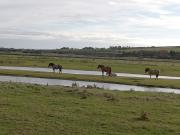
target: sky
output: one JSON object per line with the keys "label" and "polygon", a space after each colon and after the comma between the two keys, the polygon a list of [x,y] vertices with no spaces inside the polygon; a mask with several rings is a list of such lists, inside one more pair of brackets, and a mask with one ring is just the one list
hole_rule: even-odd
{"label": "sky", "polygon": [[47,49],[53,49],[65,47],[81,48],[87,46],[95,47],[124,46],[129,46],[133,47],[140,46],[180,46],[180,0],[0,0],[0,47],[14,48]]}

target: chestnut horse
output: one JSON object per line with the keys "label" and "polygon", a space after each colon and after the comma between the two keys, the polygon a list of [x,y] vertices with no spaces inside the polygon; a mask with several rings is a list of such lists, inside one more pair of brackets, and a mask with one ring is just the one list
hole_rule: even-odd
{"label": "chestnut horse", "polygon": [[104,73],[105,71],[107,75],[111,76],[111,67],[102,65],[98,65],[98,67],[96,68],[101,69],[102,73],[102,76],[104,76]]}
{"label": "chestnut horse", "polygon": [[160,73],[160,71],[156,69],[145,68],[145,73],[148,73],[150,75],[150,79],[152,75],[155,75],[157,80]]}
{"label": "chestnut horse", "polygon": [[48,67],[52,67],[54,73],[56,71],[54,70],[59,70],[59,73],[62,73],[62,66],[61,65],[57,65],[53,63],[49,63]]}

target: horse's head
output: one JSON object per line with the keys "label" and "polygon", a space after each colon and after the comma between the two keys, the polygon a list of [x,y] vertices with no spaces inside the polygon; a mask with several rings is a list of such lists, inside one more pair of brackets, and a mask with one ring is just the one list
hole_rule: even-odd
{"label": "horse's head", "polygon": [[61,71],[63,69],[62,65],[58,65],[58,67]]}
{"label": "horse's head", "polygon": [[49,63],[48,67],[53,67],[54,65],[54,63]]}
{"label": "horse's head", "polygon": [[145,68],[145,73],[146,73],[150,71],[150,68]]}
{"label": "horse's head", "polygon": [[98,69],[103,67],[103,65],[98,65],[97,68]]}

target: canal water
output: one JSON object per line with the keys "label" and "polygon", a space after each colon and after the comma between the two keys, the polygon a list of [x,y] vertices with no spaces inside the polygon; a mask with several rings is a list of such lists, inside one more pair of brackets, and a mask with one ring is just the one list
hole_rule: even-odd
{"label": "canal water", "polygon": [[120,84],[104,83],[95,82],[81,81],[69,80],[51,79],[42,78],[26,77],[7,76],[0,76],[0,82],[9,82],[26,83],[34,84],[45,85],[53,85],[68,86],[72,86],[73,82],[74,83],[78,84],[79,87],[87,87],[89,85],[93,86],[95,85],[96,87],[105,89],[110,90],[130,91],[136,91],[153,92],[160,92],[171,93],[180,94],[180,89],[163,88],[153,87],[145,87],[141,86],[127,85]]}
{"label": "canal water", "polygon": [[[15,70],[31,71],[40,72],[52,72],[52,69],[50,68],[46,68],[30,67],[20,67],[4,66],[0,66],[0,69]],[[63,73],[70,74],[88,75],[101,75],[103,74],[99,71],[91,71],[79,70],[63,69]],[[124,77],[130,77],[145,78],[149,78],[149,75],[142,74],[138,74],[122,73],[117,73],[116,72],[117,76]],[[159,78],[164,79],[180,80],[180,77],[166,76],[159,76]]]}

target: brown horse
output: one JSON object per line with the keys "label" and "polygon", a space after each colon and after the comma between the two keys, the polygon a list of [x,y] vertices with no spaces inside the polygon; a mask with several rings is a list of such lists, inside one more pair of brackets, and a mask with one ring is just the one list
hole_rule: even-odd
{"label": "brown horse", "polygon": [[54,70],[59,70],[59,73],[62,73],[62,66],[61,65],[57,65],[53,63],[49,63],[48,67],[52,67],[54,73],[56,71]]}
{"label": "brown horse", "polygon": [[150,79],[152,75],[155,75],[157,80],[160,73],[160,71],[156,69],[145,68],[145,73],[148,73],[150,75]]}
{"label": "brown horse", "polygon": [[101,69],[102,73],[102,76],[104,76],[104,73],[105,71],[107,75],[111,76],[111,67],[102,65],[98,65],[98,67],[96,68]]}

